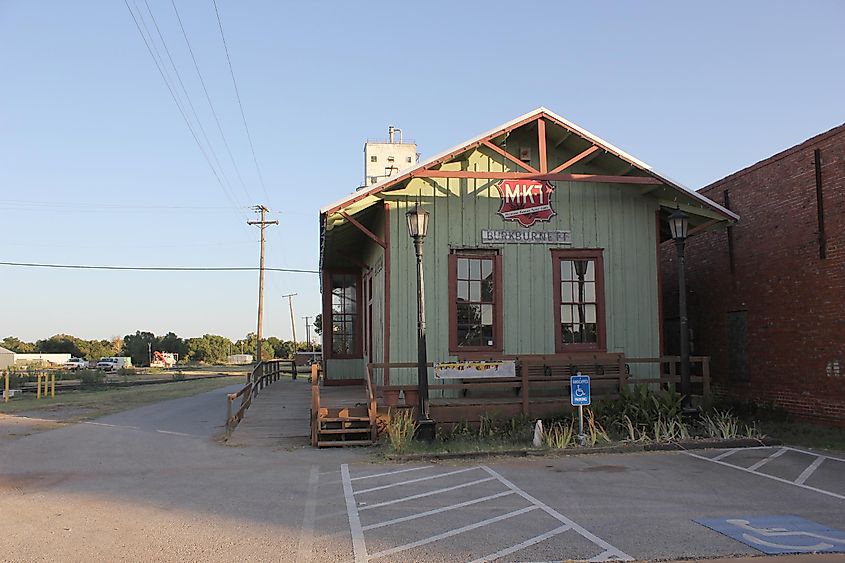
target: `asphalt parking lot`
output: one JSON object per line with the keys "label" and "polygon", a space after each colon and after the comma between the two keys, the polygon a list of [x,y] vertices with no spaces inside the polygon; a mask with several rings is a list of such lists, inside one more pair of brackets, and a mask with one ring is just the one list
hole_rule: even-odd
{"label": "asphalt parking lot", "polygon": [[212,439],[222,428],[226,388],[151,405],[89,421],[0,442],[0,530],[0,561],[187,561],[406,562],[613,560],[639,559],[662,560],[743,556],[790,551],[819,551],[845,561],[845,456],[827,456],[788,447],[483,459],[462,462],[397,464],[377,461],[370,448],[226,447]]}
{"label": "asphalt parking lot", "polygon": [[358,463],[342,464],[334,473],[337,497],[320,503],[342,528],[327,537],[351,536],[354,561],[527,561],[663,559],[812,551],[845,553],[845,460],[790,448],[773,447],[736,450],[581,456],[459,464],[418,464],[403,466]]}

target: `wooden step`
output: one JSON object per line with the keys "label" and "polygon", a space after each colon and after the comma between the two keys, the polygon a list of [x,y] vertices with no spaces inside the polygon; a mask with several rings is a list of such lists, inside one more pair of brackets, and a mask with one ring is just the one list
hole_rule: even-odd
{"label": "wooden step", "polygon": [[319,435],[328,434],[360,434],[364,433],[369,434],[371,430],[370,426],[365,428],[353,428],[331,429],[320,429],[318,432]]}
{"label": "wooden step", "polygon": [[325,407],[321,407],[318,414],[320,418],[329,417],[364,417],[368,415],[368,410],[366,406],[359,407],[339,407],[341,408],[333,407],[329,408]]}
{"label": "wooden step", "polygon": [[371,426],[368,421],[338,421],[334,422],[331,421],[327,422],[321,422],[318,428],[360,428],[364,427],[368,428]]}
{"label": "wooden step", "polygon": [[318,447],[332,447],[355,446],[370,446],[374,443],[370,440],[340,440],[338,441],[318,441]]}
{"label": "wooden step", "polygon": [[321,422],[369,422],[369,417],[320,417],[318,420]]}

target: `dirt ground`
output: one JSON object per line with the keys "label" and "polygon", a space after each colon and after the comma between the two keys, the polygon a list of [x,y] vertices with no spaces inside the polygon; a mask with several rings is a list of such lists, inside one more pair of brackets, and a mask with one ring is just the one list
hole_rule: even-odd
{"label": "dirt ground", "polygon": [[6,442],[41,432],[61,427],[65,424],[59,421],[42,418],[25,417],[0,414],[0,443]]}

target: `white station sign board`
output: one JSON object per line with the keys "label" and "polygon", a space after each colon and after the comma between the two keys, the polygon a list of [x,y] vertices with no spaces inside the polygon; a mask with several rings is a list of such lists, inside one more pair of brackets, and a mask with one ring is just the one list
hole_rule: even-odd
{"label": "white station sign board", "polygon": [[504,360],[502,361],[479,361],[449,362],[435,363],[434,368],[435,378],[440,379],[461,379],[484,378],[493,378],[516,377],[516,371],[515,360]]}

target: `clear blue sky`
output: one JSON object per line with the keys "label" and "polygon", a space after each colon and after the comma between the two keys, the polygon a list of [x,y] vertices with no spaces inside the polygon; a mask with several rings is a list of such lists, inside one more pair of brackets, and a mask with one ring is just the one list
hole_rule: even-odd
{"label": "clear blue sky", "polygon": [[[390,123],[418,142],[423,159],[542,104],[695,189],[845,121],[845,4],[841,2],[494,2],[290,2],[217,0],[267,196],[259,182],[235,98],[211,0],[177,1],[180,14],[244,183],[237,178],[198,81],[170,0],[128,0],[148,18],[148,2],[232,189],[222,190],[193,140],[122,1],[0,1],[0,261],[131,266],[257,266],[258,229],[244,225],[255,202],[268,205],[281,225],[268,229],[267,266],[312,269],[318,266],[318,208],[347,194],[363,181],[363,140],[384,137]],[[47,270],[0,266],[0,335],[33,340],[64,331],[85,338],[107,338],[143,330],[189,337],[207,332],[237,338],[256,328],[257,273],[174,273]],[[265,333],[290,338],[290,319],[282,294],[294,292],[299,338],[304,331],[301,316],[319,313],[319,285],[316,275],[268,272]]]}

